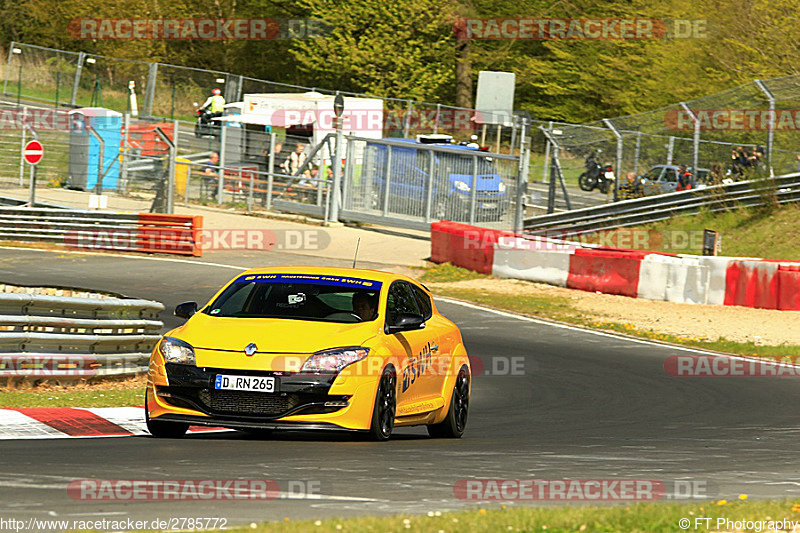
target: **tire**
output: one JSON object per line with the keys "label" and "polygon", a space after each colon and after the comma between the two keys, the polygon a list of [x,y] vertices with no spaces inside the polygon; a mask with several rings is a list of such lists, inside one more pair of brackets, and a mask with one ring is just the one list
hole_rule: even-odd
{"label": "tire", "polygon": [[599,190],[602,194],[606,194],[608,192],[609,188],[609,182],[606,180],[604,180],[599,183]]}
{"label": "tire", "polygon": [[427,428],[429,435],[434,438],[461,438],[466,428],[468,416],[470,375],[467,366],[462,366],[458,374],[451,398],[450,407],[444,421],[438,424],[428,425]]}
{"label": "tire", "polygon": [[394,420],[396,413],[396,394],[397,384],[396,373],[393,367],[386,367],[382,373],[377,390],[369,433],[372,440],[381,441],[389,440],[394,426]]}
{"label": "tire", "polygon": [[597,184],[597,179],[590,176],[588,172],[585,172],[580,175],[578,180],[580,189],[589,192],[593,190]]}
{"label": "tire", "polygon": [[151,435],[156,438],[180,438],[184,436],[189,427],[189,423],[167,422],[165,421],[151,420],[149,416],[149,410],[147,406],[147,393],[145,393],[145,408],[146,426]]}

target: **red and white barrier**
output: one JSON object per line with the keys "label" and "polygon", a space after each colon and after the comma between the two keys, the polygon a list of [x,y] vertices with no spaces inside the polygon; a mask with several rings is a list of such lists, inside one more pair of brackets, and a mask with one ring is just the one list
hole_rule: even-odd
{"label": "red and white barrier", "polygon": [[539,237],[532,237],[445,221],[431,224],[432,260],[439,263],[448,262],[471,270],[504,278],[520,279],[582,290],[672,302],[719,305],[736,305],[767,309],[800,310],[800,263],[767,260],[756,258],[713,257],[669,254],[639,250],[593,246]]}
{"label": "red and white barrier", "polygon": [[495,247],[493,256],[492,273],[496,277],[521,279],[545,283],[566,288],[569,269],[570,258],[577,245],[561,245],[549,243],[545,239],[537,238],[530,240],[517,237],[507,237],[501,239]]}
{"label": "red and white barrier", "polygon": [[642,260],[636,297],[654,300],[659,300],[683,303],[694,303],[703,304],[707,303],[710,266],[701,263],[700,259],[693,257],[680,257],[657,254],[647,254]]}
{"label": "red and white barrier", "polygon": [[[148,434],[144,417],[144,409],[140,407],[78,408],[59,407],[61,408],[36,408],[0,409],[0,440],[41,439],[53,439],[83,437],[128,437]],[[222,428],[193,427],[190,432],[220,431]]]}

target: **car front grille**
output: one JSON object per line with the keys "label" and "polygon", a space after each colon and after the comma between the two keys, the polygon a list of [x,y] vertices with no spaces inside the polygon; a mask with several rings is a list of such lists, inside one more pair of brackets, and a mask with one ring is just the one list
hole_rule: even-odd
{"label": "car front grille", "polygon": [[212,413],[272,416],[279,415],[295,408],[302,402],[297,394],[278,394],[244,391],[222,391],[202,389],[198,396],[201,401]]}

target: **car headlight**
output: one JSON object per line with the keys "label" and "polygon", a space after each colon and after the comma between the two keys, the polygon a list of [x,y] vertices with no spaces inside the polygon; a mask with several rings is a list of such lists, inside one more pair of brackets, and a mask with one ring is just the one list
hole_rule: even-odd
{"label": "car headlight", "polygon": [[504,182],[500,181],[498,184],[498,191],[501,193],[505,193],[506,189],[506,186]]}
{"label": "car headlight", "polygon": [[351,347],[349,348],[339,348],[320,351],[310,356],[305,362],[300,372],[338,372],[347,366],[363,359],[369,354],[369,348],[357,347]]}
{"label": "car headlight", "polygon": [[181,340],[170,337],[166,337],[160,341],[159,349],[164,358],[167,363],[173,363],[189,365],[195,365],[196,363],[194,351],[191,345]]}
{"label": "car headlight", "polygon": [[456,180],[455,182],[454,180],[454,186],[457,190],[462,192],[469,193],[471,189],[469,185],[465,182],[460,180]]}

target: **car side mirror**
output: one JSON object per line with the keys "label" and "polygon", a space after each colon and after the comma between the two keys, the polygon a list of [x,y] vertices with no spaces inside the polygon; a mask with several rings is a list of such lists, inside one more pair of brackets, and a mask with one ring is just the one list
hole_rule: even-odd
{"label": "car side mirror", "polygon": [[176,317],[188,319],[198,311],[198,306],[197,302],[185,302],[176,306],[174,313]]}
{"label": "car side mirror", "polygon": [[407,313],[403,313],[397,316],[393,324],[389,324],[388,329],[389,334],[392,334],[400,332],[421,329],[425,327],[425,319],[420,315]]}

